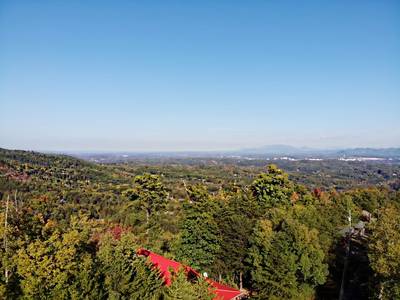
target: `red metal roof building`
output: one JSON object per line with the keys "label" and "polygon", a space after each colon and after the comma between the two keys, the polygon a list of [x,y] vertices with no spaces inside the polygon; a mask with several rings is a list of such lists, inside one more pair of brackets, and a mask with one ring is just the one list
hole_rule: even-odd
{"label": "red metal roof building", "polygon": [[[158,268],[163,278],[166,285],[169,286],[171,283],[171,274],[169,270],[173,269],[172,270],[176,272],[182,267],[187,273],[189,277],[193,276],[197,277],[201,275],[195,270],[190,267],[182,265],[182,264],[173,260],[168,259],[162,256],[145,249],[140,249],[137,251],[138,255],[142,255],[148,257],[151,263]],[[214,288],[214,292],[216,295],[215,300],[230,300],[239,299],[237,298],[243,294],[239,290],[235,289],[223,284],[214,281],[210,279],[206,279]]]}

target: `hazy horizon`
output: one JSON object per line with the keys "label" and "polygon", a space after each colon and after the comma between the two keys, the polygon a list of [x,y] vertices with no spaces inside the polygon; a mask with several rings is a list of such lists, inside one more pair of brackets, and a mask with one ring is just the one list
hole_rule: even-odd
{"label": "hazy horizon", "polygon": [[[228,149],[204,149],[200,150],[196,149],[183,149],[161,150],[154,149],[146,150],[137,150],[121,149],[117,150],[113,149],[59,149],[21,148],[12,148],[0,146],[0,148],[11,150],[15,150],[32,151],[45,153],[84,154],[139,154],[176,153],[186,154],[195,153],[227,153],[231,152],[234,153],[258,150],[267,149],[268,153],[272,153],[269,147],[273,148],[276,147],[284,147],[293,148],[293,150],[315,151],[316,152],[347,150],[358,149],[375,149],[379,150],[396,149],[400,149],[400,146],[382,147],[329,147],[324,148],[318,147],[298,146],[278,144],[272,144],[268,145],[265,145],[258,147],[232,148]],[[286,151],[276,151],[282,153]]]}
{"label": "hazy horizon", "polygon": [[203,1],[195,3],[175,1],[146,3],[90,1],[2,1],[0,5],[0,111],[0,148],[48,151],[129,151],[138,152],[177,151],[225,151],[279,144],[311,148],[400,147],[400,1],[304,1],[301,5],[293,1],[285,2],[275,1],[246,3],[226,1]]}

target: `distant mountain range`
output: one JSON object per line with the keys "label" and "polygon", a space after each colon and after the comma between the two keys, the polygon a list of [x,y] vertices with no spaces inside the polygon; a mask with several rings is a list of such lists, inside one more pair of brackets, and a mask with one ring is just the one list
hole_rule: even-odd
{"label": "distant mountain range", "polygon": [[306,147],[296,147],[285,145],[270,145],[257,148],[243,149],[236,152],[241,155],[276,155],[280,156],[284,155],[289,156],[312,156],[335,157],[368,157],[391,158],[400,158],[400,148],[359,148],[337,149],[318,149]]}
{"label": "distant mountain range", "polygon": [[340,155],[345,156],[343,155],[350,156],[363,156],[384,157],[400,157],[400,148],[356,148],[352,149],[346,149],[336,152]]}
{"label": "distant mountain range", "polygon": [[180,159],[203,158],[220,158],[224,157],[239,158],[277,159],[296,160],[300,160],[304,159],[309,160],[334,159],[353,161],[362,161],[387,160],[400,161],[400,148],[360,148],[338,149],[318,149],[306,147],[296,147],[285,145],[270,145],[264,147],[244,149],[233,151],[193,151],[159,152],[100,152],[96,153],[84,152],[64,153],[86,160],[97,162],[126,162],[137,159],[161,159],[176,158]]}
{"label": "distant mountain range", "polygon": [[[400,162],[400,148],[358,148],[336,149],[319,149],[307,147],[297,147],[286,145],[269,145],[267,146],[229,151],[192,151],[158,152],[89,152],[47,151],[43,153],[65,154],[85,160],[97,162],[118,162],[129,161],[135,159],[155,159],[178,158],[188,159],[193,158],[234,158],[267,159],[300,160],[304,159],[309,160],[334,159],[353,161],[367,161],[382,160]],[[1,148],[0,150],[8,151]]]}

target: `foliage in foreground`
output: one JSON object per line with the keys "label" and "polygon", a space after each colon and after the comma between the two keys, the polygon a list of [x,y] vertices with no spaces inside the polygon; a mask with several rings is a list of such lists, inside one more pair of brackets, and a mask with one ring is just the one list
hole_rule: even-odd
{"label": "foliage in foreground", "polygon": [[[220,180],[218,189],[205,184],[188,184],[183,180],[180,187],[175,182],[171,185],[168,177],[155,174],[131,174],[126,166],[106,166],[94,165],[65,157],[38,155],[18,151],[0,158],[0,196],[1,200],[0,227],[0,298],[11,299],[210,299],[210,286],[203,279],[187,281],[183,271],[173,274],[172,286],[166,287],[157,271],[142,257],[136,255],[137,248],[143,247],[194,267],[201,273],[207,272],[211,278],[247,289],[252,297],[262,299],[307,299],[318,298],[321,291],[328,290],[332,296],[323,299],[337,299],[345,255],[346,239],[339,234],[347,226],[349,211],[355,225],[361,218],[363,209],[372,212],[372,221],[366,228],[367,235],[354,241],[368,254],[357,254],[367,267],[358,269],[371,270],[371,274],[363,274],[368,280],[363,283],[370,296],[385,299],[395,299],[399,297],[400,218],[400,194],[388,187],[371,187],[340,192],[334,190],[310,189],[291,180],[285,172],[275,166],[270,166],[248,185],[236,185],[233,180]],[[352,270],[357,276],[358,264],[353,262]],[[177,192],[174,188],[183,188],[184,192]]]}

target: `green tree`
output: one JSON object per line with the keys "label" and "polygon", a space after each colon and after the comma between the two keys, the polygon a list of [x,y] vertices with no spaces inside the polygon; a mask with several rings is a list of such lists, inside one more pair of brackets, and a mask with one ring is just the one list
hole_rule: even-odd
{"label": "green tree", "polygon": [[304,225],[295,220],[288,218],[283,218],[276,225],[268,220],[260,220],[255,227],[254,232],[250,240],[251,246],[249,250],[248,262],[251,268],[251,278],[255,289],[259,298],[264,299],[272,297],[279,299],[305,299],[311,297],[314,293],[313,288],[318,285],[323,284],[327,275],[327,265],[323,263],[324,258],[324,254],[319,244],[317,231],[313,229],[309,229]]}
{"label": "green tree", "polygon": [[291,197],[294,191],[294,185],[289,179],[287,174],[280,169],[275,165],[269,165],[266,173],[259,174],[257,178],[253,182],[250,187],[250,190],[257,201],[261,209],[265,209],[282,205],[289,205],[291,202]]}
{"label": "green tree", "polygon": [[134,177],[134,188],[126,191],[125,194],[127,196],[134,202],[136,207],[145,212],[146,218],[146,222],[148,229],[153,217],[163,212],[168,202],[168,194],[163,184],[159,175],[146,174],[139,176]]}
{"label": "green tree", "polygon": [[202,277],[191,280],[188,280],[187,274],[184,270],[180,270],[177,272],[172,274],[172,282],[170,286],[166,290],[165,296],[166,300],[211,300],[215,298],[215,294],[213,294],[211,286]]}
{"label": "green tree", "polygon": [[245,262],[249,246],[249,238],[251,235],[258,215],[255,200],[251,197],[238,193],[228,196],[226,201],[222,201],[221,206],[217,213],[218,217],[216,219],[217,225],[221,239],[220,245],[220,249],[217,256],[217,261],[214,265],[217,272],[225,279],[233,279],[238,286],[243,286],[244,277],[247,277],[248,268]]}
{"label": "green tree", "polygon": [[369,245],[369,257],[371,267],[375,273],[380,286],[379,289],[379,295],[380,299],[400,299],[400,210],[394,206],[389,206],[379,210],[377,222],[372,225],[372,233]]}
{"label": "green tree", "polygon": [[24,297],[31,299],[99,299],[102,295],[101,282],[94,257],[95,249],[90,243],[90,225],[84,216],[80,221],[75,216],[71,221],[71,229],[63,233],[57,228],[51,233],[47,239],[34,241],[25,248],[20,249],[14,258],[16,261],[18,274],[21,278],[21,286]]}
{"label": "green tree", "polygon": [[157,270],[153,269],[151,265],[147,263],[145,258],[137,256],[135,252],[137,248],[135,237],[129,233],[124,233],[119,240],[108,234],[101,240],[99,249],[97,255],[99,259],[102,273],[104,277],[104,286],[108,299],[112,300],[133,299],[161,299],[163,292],[163,282]]}
{"label": "green tree", "polygon": [[216,258],[220,245],[219,246],[220,240],[218,234],[218,229],[216,223],[210,215],[206,213],[199,214],[197,213],[186,217],[182,225],[178,244],[175,253],[178,260],[181,260],[195,268],[197,268],[202,271],[210,271]]}
{"label": "green tree", "polygon": [[189,200],[184,205],[184,216],[180,228],[179,240],[175,246],[175,252],[177,259],[182,261],[202,271],[210,272],[215,261],[220,248],[220,238],[217,223],[215,222],[214,215],[217,211],[217,205],[214,200],[207,193],[203,193],[205,187],[197,186],[189,188]]}
{"label": "green tree", "polygon": [[15,210],[10,198],[9,194],[4,196],[4,201],[1,201],[2,207],[4,205],[0,214],[0,281],[0,299],[14,298],[17,294],[18,284],[15,272],[15,263],[12,257],[19,248],[18,233],[18,228],[14,225],[15,217]]}
{"label": "green tree", "polygon": [[377,208],[384,203],[387,198],[387,192],[381,188],[381,190],[375,187],[371,187],[369,188],[357,189],[349,191],[347,194],[351,197],[354,204],[361,208],[361,209],[366,210],[372,213],[374,213]]}

